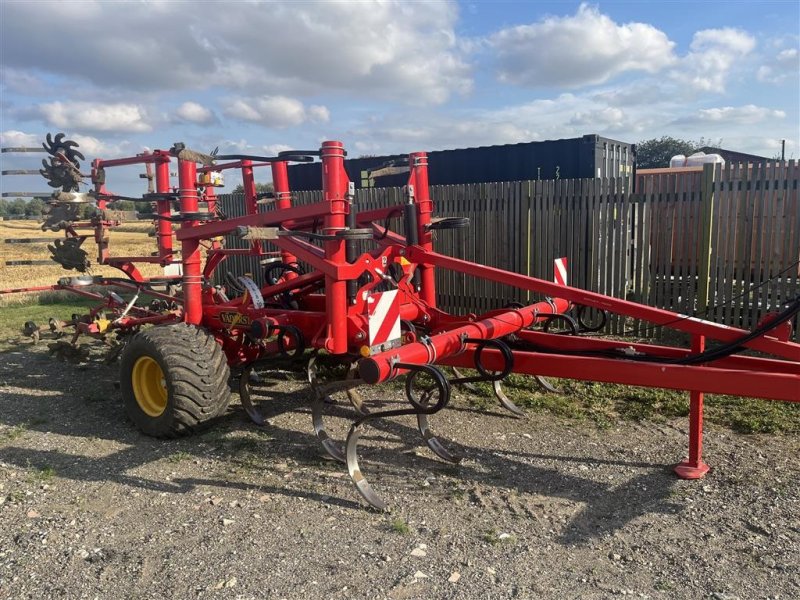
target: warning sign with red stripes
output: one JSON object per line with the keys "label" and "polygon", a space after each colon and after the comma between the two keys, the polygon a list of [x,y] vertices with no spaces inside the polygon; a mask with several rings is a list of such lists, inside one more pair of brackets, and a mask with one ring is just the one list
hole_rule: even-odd
{"label": "warning sign with red stripes", "polygon": [[567,257],[563,257],[555,259],[554,264],[554,281],[558,284],[564,286],[568,285]]}
{"label": "warning sign with red stripes", "polygon": [[397,289],[370,295],[367,300],[367,307],[369,338],[369,345],[373,346],[396,340],[401,337],[400,313],[400,297]]}

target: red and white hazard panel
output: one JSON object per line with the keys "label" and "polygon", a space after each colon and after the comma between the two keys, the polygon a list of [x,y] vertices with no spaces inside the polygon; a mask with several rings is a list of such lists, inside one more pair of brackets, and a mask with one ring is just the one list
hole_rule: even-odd
{"label": "red and white hazard panel", "polygon": [[567,286],[568,282],[567,257],[562,257],[554,260],[554,280],[558,285]]}
{"label": "red and white hazard panel", "polygon": [[367,299],[367,308],[369,339],[369,346],[372,347],[389,342],[393,342],[401,338],[400,311],[400,297],[397,289],[370,295]]}

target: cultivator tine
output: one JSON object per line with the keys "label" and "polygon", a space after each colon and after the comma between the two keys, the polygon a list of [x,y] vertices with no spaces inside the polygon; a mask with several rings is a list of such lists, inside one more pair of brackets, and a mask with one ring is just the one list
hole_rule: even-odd
{"label": "cultivator tine", "polygon": [[323,448],[329,456],[338,462],[342,463],[346,463],[345,454],[340,447],[327,433],[324,427],[323,418],[323,408],[325,403],[323,398],[315,395],[312,404],[312,421],[315,433]]}
{"label": "cultivator tine", "polygon": [[436,436],[432,432],[427,415],[423,413],[417,415],[418,428],[426,444],[434,454],[446,461],[457,464],[462,460],[462,457],[452,454]]}
{"label": "cultivator tine", "polygon": [[362,431],[363,423],[357,422],[352,425],[348,435],[346,445],[346,462],[349,474],[355,485],[358,492],[371,506],[380,511],[388,511],[388,504],[379,497],[362,473],[358,462],[357,449],[357,445]]}
{"label": "cultivator tine", "polygon": [[[365,415],[369,414],[369,410],[365,406],[363,397],[357,389],[351,389],[346,389],[346,394],[351,404],[360,415]],[[353,363],[347,373],[346,380],[353,380],[357,378],[358,370],[357,363]]]}
{"label": "cultivator tine", "polygon": [[[419,419],[436,413],[446,407],[450,399],[451,389],[449,382],[439,369],[430,365],[404,364],[397,362],[395,368],[410,371],[406,376],[406,395],[413,408],[395,409],[371,413],[362,417],[351,426],[346,443],[346,462],[350,476],[362,497],[377,510],[386,511],[389,507],[376,493],[361,471],[358,460],[357,447],[364,426],[367,422],[384,417],[416,415],[423,437],[430,448],[440,457],[451,462],[459,462],[439,441],[430,431],[427,418]],[[422,372],[432,378],[433,384],[423,390],[418,399],[414,389],[414,380]],[[435,396],[436,402],[432,404],[430,400]]]}
{"label": "cultivator tine", "polygon": [[345,454],[339,446],[327,433],[324,426],[323,417],[324,408],[325,404],[332,404],[336,402],[327,394],[323,390],[318,381],[316,364],[317,360],[317,356],[313,356],[309,361],[307,369],[308,380],[312,390],[312,422],[315,433],[323,448],[329,456],[338,462],[342,463],[346,463]]}
{"label": "cultivator tine", "polygon": [[494,394],[502,406],[504,408],[510,412],[520,417],[526,417],[526,413],[507,397],[501,386],[501,381],[497,380],[492,382]]}
{"label": "cultivator tine", "polygon": [[266,424],[266,420],[258,408],[253,404],[250,390],[251,378],[253,367],[249,365],[242,373],[240,378],[239,387],[240,399],[243,407],[250,418],[256,425],[263,426]]}
{"label": "cultivator tine", "polygon": [[[477,387],[472,384],[473,383],[465,382],[461,384],[464,388],[473,393],[478,394],[480,393]],[[461,379],[466,379],[466,376],[455,367],[451,367],[452,370],[456,378]]]}
{"label": "cultivator tine", "polygon": [[549,380],[544,377],[537,375],[532,376],[540,386],[547,391],[552,393],[559,394],[563,394],[564,392],[553,385]]}

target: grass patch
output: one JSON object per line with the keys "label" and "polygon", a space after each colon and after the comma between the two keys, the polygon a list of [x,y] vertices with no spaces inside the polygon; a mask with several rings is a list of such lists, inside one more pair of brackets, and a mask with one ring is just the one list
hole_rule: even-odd
{"label": "grass patch", "polygon": [[410,533],[411,529],[409,525],[402,518],[398,517],[390,521],[389,526],[390,530],[401,535],[406,535]]}
{"label": "grass patch", "polygon": [[173,463],[173,464],[182,462],[190,459],[191,455],[187,452],[183,451],[179,451],[172,454],[167,457],[168,462]]}
{"label": "grass patch", "polygon": [[[689,413],[689,392],[569,380],[551,380],[564,394],[553,394],[542,391],[531,377],[513,374],[503,382],[503,388],[509,398],[519,406],[538,412],[544,412],[570,420],[589,421],[605,428],[618,421],[662,421],[678,417],[686,417]],[[706,394],[704,416],[707,422],[725,426],[740,433],[800,433],[800,404],[720,395]],[[481,408],[491,408],[496,406],[491,386],[480,382],[478,395],[467,392],[470,403]]]}
{"label": "grass patch", "polygon": [[49,481],[56,475],[56,471],[53,467],[49,466],[44,466],[39,468],[35,475],[35,477],[38,481],[43,482]]}
{"label": "grass patch", "polygon": [[483,540],[493,546],[502,545],[511,545],[516,544],[517,540],[515,534],[501,533],[493,529],[491,529],[484,533],[482,537]]}
{"label": "grass patch", "polygon": [[2,437],[8,441],[12,441],[17,439],[21,437],[25,434],[27,427],[20,425],[18,425],[6,430],[2,433]]}
{"label": "grass patch", "polygon": [[[84,313],[97,302],[91,300],[80,298],[74,295],[67,297],[60,295],[55,301],[44,294],[43,297],[30,303],[24,304],[5,306],[0,309],[0,352],[6,352],[17,348],[22,345],[29,345],[32,341],[23,335],[21,330],[26,321],[32,321],[39,325],[47,325],[48,319],[52,317],[63,320],[70,320],[73,313]],[[43,342],[49,338],[49,333],[43,335]]]}

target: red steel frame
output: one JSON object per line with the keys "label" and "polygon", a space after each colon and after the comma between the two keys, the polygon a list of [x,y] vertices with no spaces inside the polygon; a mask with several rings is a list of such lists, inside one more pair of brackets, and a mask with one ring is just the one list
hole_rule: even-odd
{"label": "red steel frame", "polygon": [[[434,251],[432,229],[433,203],[429,194],[427,155],[421,152],[410,154],[407,203],[358,213],[344,165],[345,149],[340,141],[325,141],[321,147],[323,200],[312,205],[292,206],[287,167],[290,157],[255,162],[246,159],[198,168],[195,162],[178,158],[178,191],[169,184],[171,153],[159,150],[134,157],[92,163],[99,208],[106,208],[105,168],[137,164],[155,164],[158,256],[152,257],[110,257],[105,234],[116,223],[100,220],[94,223],[100,263],[120,268],[131,280],[130,289],[145,281],[134,262],[156,262],[163,265],[175,263],[170,200],[164,196],[177,193],[181,214],[187,214],[175,235],[181,250],[183,297],[151,293],[179,302],[179,311],[159,316],[143,309],[113,325],[122,328],[178,319],[207,328],[215,334],[233,365],[242,365],[301,344],[337,355],[359,356],[359,376],[368,383],[381,383],[404,373],[395,364],[473,367],[480,344],[476,340],[500,339],[512,334],[535,350],[513,350],[513,372],[683,390],[691,392],[689,458],[675,468],[681,478],[699,478],[709,469],[702,460],[703,393],[721,393],[795,402],[800,401],[800,345],[765,335],[753,338],[742,345],[777,358],[732,355],[699,365],[683,365],[675,361],[702,353],[707,339],[730,344],[750,332],[603,295],[442,255]],[[692,342],[689,349],[546,333],[529,329],[557,314],[564,314],[577,304],[642,320],[690,334]],[[497,310],[480,315],[452,316],[436,308],[435,268],[445,268],[544,295],[548,299],[520,308]],[[208,284],[214,272],[229,255],[278,256],[283,265],[309,264],[313,271],[302,275],[287,269],[275,285],[265,284],[259,289],[267,304],[259,309],[250,294],[228,300]],[[391,264],[404,274],[397,283],[401,317],[430,332],[429,336],[383,349],[368,348],[367,297],[385,280]],[[197,178],[203,173],[239,168],[243,177],[245,216],[205,222],[189,218],[204,200],[213,214],[216,208],[215,189]],[[224,249],[215,239],[242,228],[278,227],[284,230],[278,238],[252,240],[248,249]],[[376,248],[348,260],[348,241],[336,235],[348,231],[348,223],[375,231]],[[260,213],[253,170],[270,164],[275,196],[274,209]],[[381,223],[402,214],[416,229],[407,239],[384,228]],[[480,348],[482,364],[488,369],[502,371],[505,358],[497,348]],[[639,355],[638,359],[595,354],[623,347]],[[298,304],[289,308],[277,301],[287,294]],[[318,244],[311,241],[313,234],[328,236]],[[208,249],[204,268],[201,257],[201,246]],[[69,286],[53,286],[91,295]],[[284,336],[283,344],[277,344],[275,336]]]}

